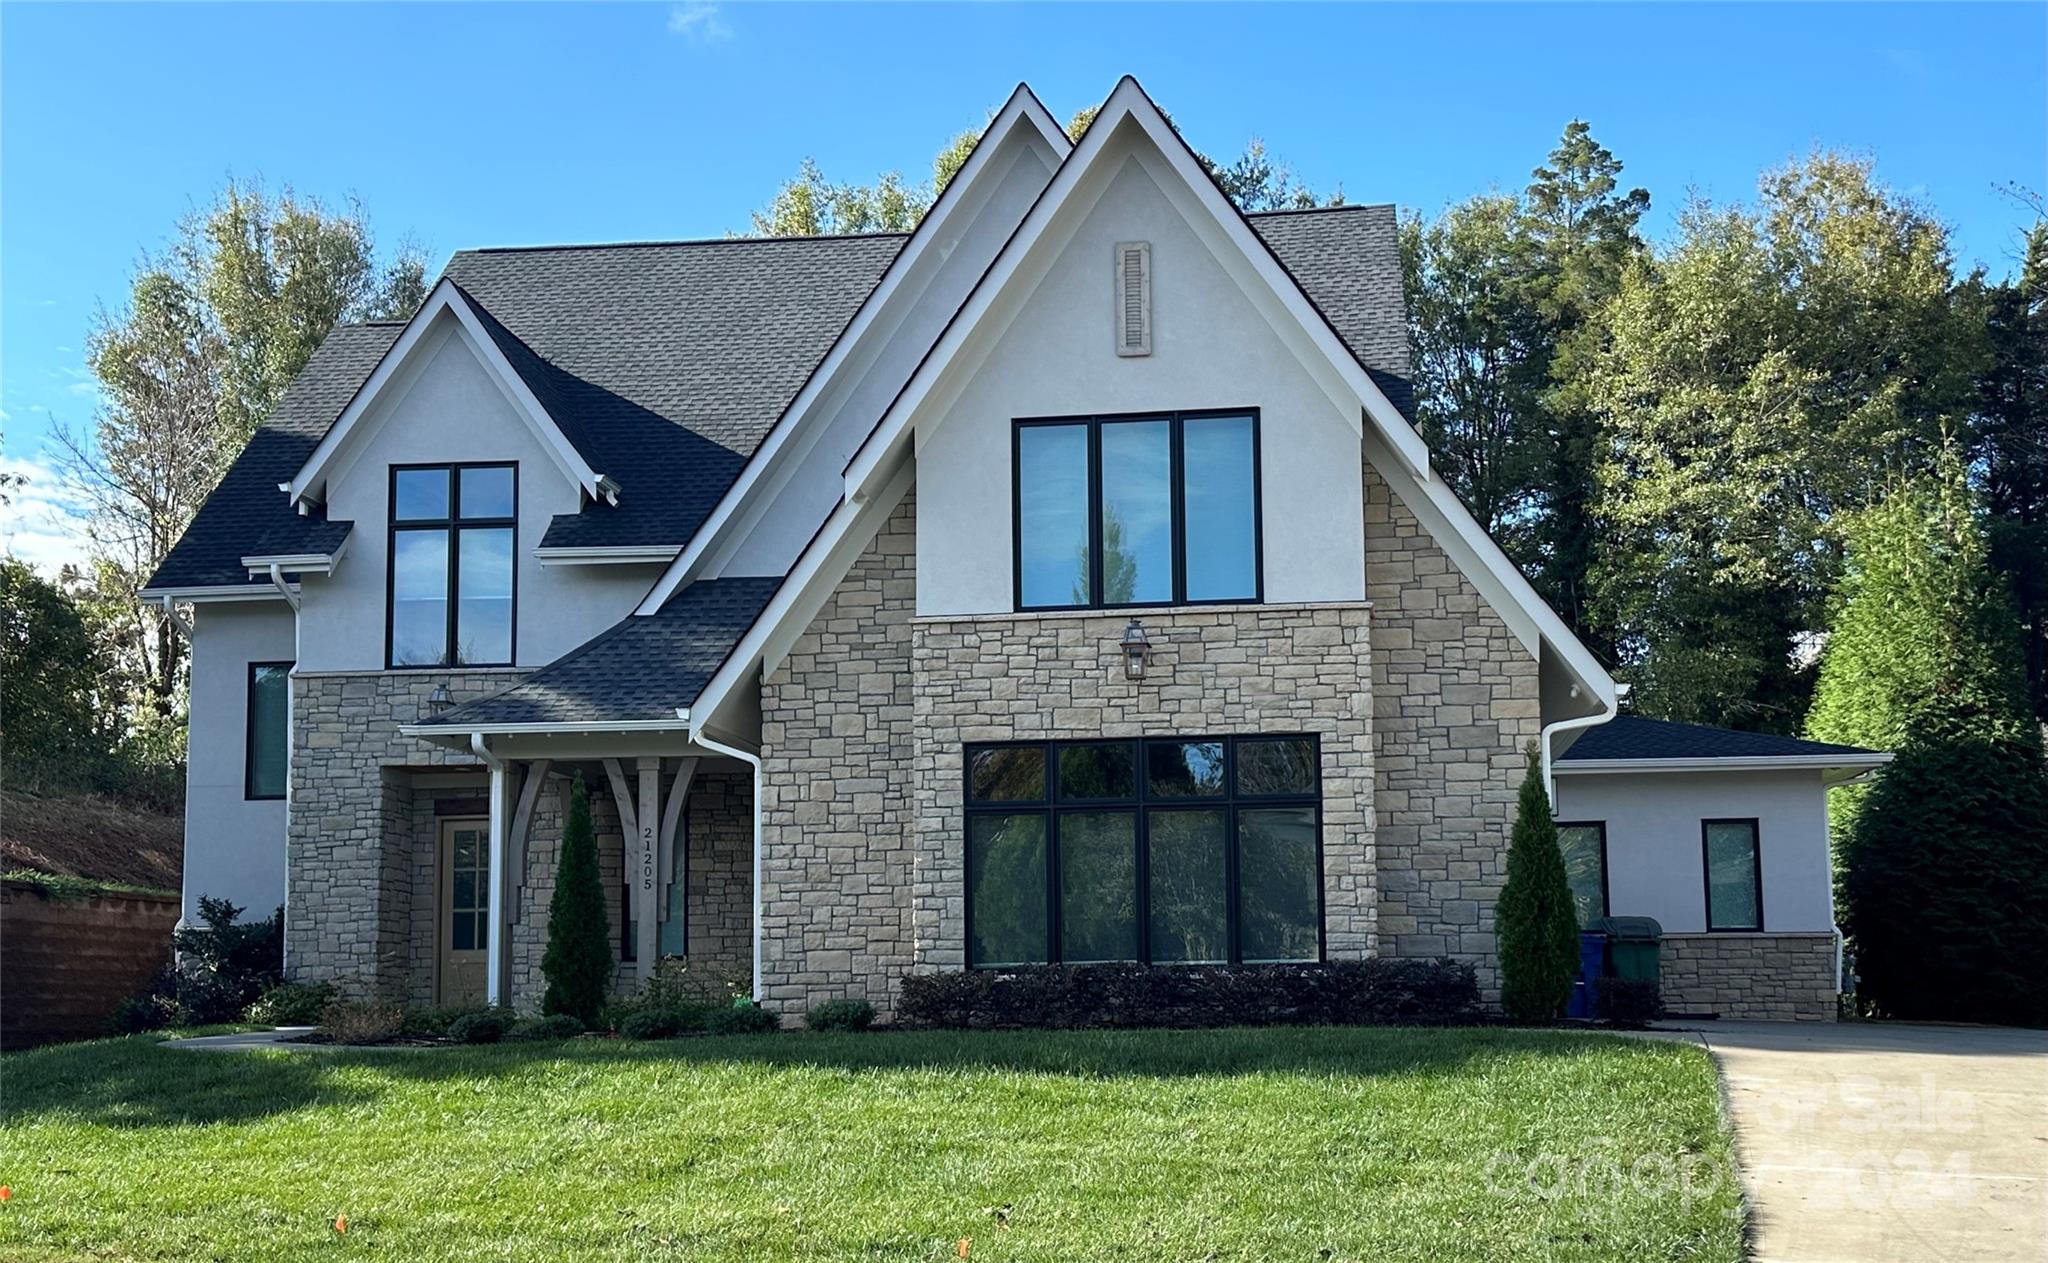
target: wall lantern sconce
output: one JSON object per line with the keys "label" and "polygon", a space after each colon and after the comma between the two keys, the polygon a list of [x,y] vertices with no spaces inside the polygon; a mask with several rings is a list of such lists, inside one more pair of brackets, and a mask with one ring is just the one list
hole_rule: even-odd
{"label": "wall lantern sconce", "polygon": [[1151,646],[1141,622],[1133,617],[1125,628],[1120,641],[1120,646],[1123,653],[1126,678],[1135,680],[1144,678],[1150,653]]}
{"label": "wall lantern sconce", "polygon": [[427,699],[427,710],[433,714],[438,714],[450,708],[452,704],[452,697],[445,683],[440,681],[434,688]]}

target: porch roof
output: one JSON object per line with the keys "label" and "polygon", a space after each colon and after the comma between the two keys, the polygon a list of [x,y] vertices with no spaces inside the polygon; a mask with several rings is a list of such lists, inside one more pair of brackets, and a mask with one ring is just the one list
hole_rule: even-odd
{"label": "porch roof", "polygon": [[456,732],[530,725],[578,726],[673,721],[692,704],[781,584],[779,576],[697,580],[682,590],[654,615],[631,616],[501,693],[459,705],[410,727]]}

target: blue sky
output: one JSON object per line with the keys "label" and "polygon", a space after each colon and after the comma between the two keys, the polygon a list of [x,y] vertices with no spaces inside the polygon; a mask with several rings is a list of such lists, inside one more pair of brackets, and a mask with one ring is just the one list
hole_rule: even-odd
{"label": "blue sky", "polygon": [[[0,4],[0,400],[8,460],[43,462],[51,418],[82,427],[95,406],[80,347],[97,304],[118,304],[136,260],[232,173],[337,201],[359,196],[383,240],[415,239],[435,266],[467,246],[719,235],[739,227],[807,154],[840,180],[894,168],[923,179],[932,153],[1027,79],[1061,118],[1104,97],[1120,73],[1135,73],[1201,149],[1228,156],[1257,134],[1313,187],[1430,210],[1492,186],[1519,187],[1570,118],[1583,116],[1654,198],[1652,232],[1665,232],[1689,188],[1726,201],[1750,196],[1759,170],[1823,144],[1872,154],[1888,182],[1927,201],[1952,225],[1960,262],[2009,272],[2026,214],[1996,191],[2004,181],[2048,187],[2048,5],[1479,6],[681,5],[42,5]],[[24,555],[48,546],[22,517],[46,511],[32,495],[0,529]]]}

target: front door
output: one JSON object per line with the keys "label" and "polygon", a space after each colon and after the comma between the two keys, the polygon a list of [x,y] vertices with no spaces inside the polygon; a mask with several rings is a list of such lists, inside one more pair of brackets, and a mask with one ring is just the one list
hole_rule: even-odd
{"label": "front door", "polygon": [[488,821],[484,819],[445,819],[440,822],[438,858],[437,1003],[443,1007],[483,1005],[486,996],[489,923],[489,870]]}

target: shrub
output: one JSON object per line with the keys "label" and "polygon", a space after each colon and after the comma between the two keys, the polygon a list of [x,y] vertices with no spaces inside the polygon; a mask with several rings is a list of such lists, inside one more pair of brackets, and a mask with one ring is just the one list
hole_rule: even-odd
{"label": "shrub", "polygon": [[905,1026],[952,1028],[1114,1028],[1313,1024],[1442,1024],[1470,1020],[1480,1001],[1472,967],[1452,961],[1376,958],[1315,964],[1161,967],[1136,965],[1040,966],[1008,971],[973,970],[908,976],[902,984],[898,1017]]}
{"label": "shrub", "polygon": [[707,1029],[713,1035],[758,1034],[779,1029],[780,1019],[776,1014],[748,1000],[744,1000],[711,1013]]}
{"label": "shrub", "polygon": [[1596,1015],[1617,1026],[1631,1028],[1640,1027],[1663,1016],[1664,1010],[1657,981],[1650,979],[1624,978],[1608,976],[1594,979]]}
{"label": "shrub", "polygon": [[1580,966],[1576,915],[1537,751],[1531,746],[1507,859],[1506,878],[1496,906],[1496,928],[1502,984],[1502,1006],[1510,1018],[1525,1021],[1551,1021],[1563,1013]]}
{"label": "shrub", "polygon": [[133,1034],[159,1030],[171,1025],[175,1014],[175,1006],[164,997],[152,994],[122,1000],[116,1007],[108,1022],[108,1032],[117,1035]]}
{"label": "shrub", "polygon": [[555,1014],[519,1020],[505,1032],[504,1038],[513,1041],[561,1041],[574,1038],[584,1033],[585,1027],[577,1018],[567,1014]]}
{"label": "shrub", "polygon": [[319,1024],[327,1006],[340,998],[338,988],[333,983],[302,984],[289,983],[269,989],[247,1011],[248,1020],[256,1023],[279,1026],[306,1026]]}
{"label": "shrub", "polygon": [[173,940],[181,962],[176,984],[180,1024],[193,1025],[240,1021],[251,1003],[283,981],[283,908],[261,921],[238,922],[243,909],[224,899],[202,896],[199,903],[202,926],[177,930]]}
{"label": "shrub", "polygon": [[561,859],[551,900],[548,939],[541,967],[547,983],[542,1008],[547,1014],[569,1013],[587,1026],[599,1020],[612,967],[607,902],[598,865],[587,791],[579,775],[574,784]]}
{"label": "shrub", "polygon": [[450,1023],[447,1030],[447,1037],[455,1042],[467,1044],[488,1044],[500,1042],[517,1022],[516,1014],[506,1009],[492,1008],[464,1014]]}
{"label": "shrub", "polygon": [[372,1001],[351,1001],[338,999],[329,1003],[322,1012],[319,1032],[334,1044],[365,1045],[387,1043],[399,1037],[403,1029],[405,1012],[402,1006]]}
{"label": "shrub", "polygon": [[805,1018],[807,1028],[814,1031],[863,1031],[871,1026],[876,1016],[874,1006],[864,999],[845,998],[821,1002],[811,1007]]}
{"label": "shrub", "polygon": [[665,1039],[688,1033],[702,1032],[710,1028],[716,1015],[725,1010],[704,1004],[677,1003],[662,1006],[634,1008],[623,1014],[615,1027],[622,1036],[632,1039]]}
{"label": "shrub", "polygon": [[485,1010],[473,1007],[441,1008],[408,1006],[404,1012],[401,1036],[408,1039],[446,1039],[454,1021]]}

